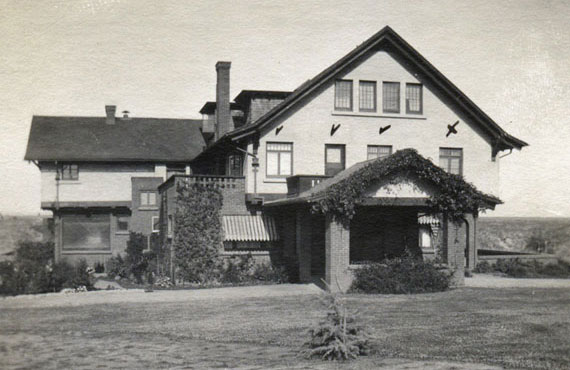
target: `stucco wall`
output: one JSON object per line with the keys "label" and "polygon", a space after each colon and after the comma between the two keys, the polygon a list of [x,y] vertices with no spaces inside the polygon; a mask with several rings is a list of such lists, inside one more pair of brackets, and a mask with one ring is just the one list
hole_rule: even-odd
{"label": "stucco wall", "polygon": [[[132,170],[132,166],[117,164],[79,164],[79,176],[78,180],[59,180],[59,202],[66,202],[128,201],[131,201],[131,177],[166,177],[166,165],[156,165],[153,172],[137,172]],[[54,165],[42,165],[41,176],[41,199],[42,203],[56,201],[56,169]]]}
{"label": "stucco wall", "polygon": [[[467,181],[472,182],[482,191],[498,195],[499,161],[492,162],[490,141],[472,123],[468,122],[437,96],[430,85],[420,81],[386,52],[377,52],[368,59],[351,70],[342,74],[338,78],[353,80],[353,112],[335,112],[334,107],[334,81],[330,82],[302,104],[278,119],[261,134],[258,156],[260,161],[257,184],[257,192],[262,193],[286,193],[286,179],[266,179],[266,143],[271,141],[284,142],[293,142],[293,174],[324,174],[324,164],[325,144],[346,144],[346,167],[367,159],[367,145],[393,145],[393,152],[405,148],[415,148],[423,156],[432,160],[435,164],[439,164],[439,147],[463,148],[463,173]],[[358,80],[368,80],[377,81],[377,113],[362,113],[358,111]],[[400,81],[400,100],[401,114],[382,114],[382,81]],[[423,92],[423,115],[405,114],[405,82],[420,82],[424,83]],[[247,157],[247,191],[253,193],[253,177],[251,158]],[[458,134],[446,137],[448,123],[452,124],[459,119],[460,123],[457,127]],[[332,124],[340,125],[334,136],[330,135]],[[379,128],[391,125],[390,129],[379,135]],[[277,135],[275,128],[283,124],[283,128]],[[250,145],[247,151],[252,152],[254,147]]]}

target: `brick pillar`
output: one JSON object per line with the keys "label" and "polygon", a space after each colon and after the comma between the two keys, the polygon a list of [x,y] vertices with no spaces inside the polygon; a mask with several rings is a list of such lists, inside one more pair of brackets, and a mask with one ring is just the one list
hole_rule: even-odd
{"label": "brick pillar", "polygon": [[451,271],[454,271],[452,281],[452,285],[459,286],[464,284],[464,279],[465,249],[467,246],[467,227],[465,222],[455,223],[448,218],[444,216],[444,234],[442,256],[444,260],[447,264]]}
{"label": "brick pillar", "polygon": [[307,210],[303,209],[298,209],[295,215],[296,237],[296,242],[297,254],[299,261],[299,276],[300,282],[311,282],[311,227],[310,216]]}
{"label": "brick pillar", "polygon": [[471,214],[466,214],[464,218],[466,223],[466,244],[467,252],[466,250],[467,259],[466,270],[473,270],[475,267],[477,262],[476,241],[476,218]]}
{"label": "brick pillar", "polygon": [[331,216],[327,214],[326,221],[325,247],[326,255],[325,278],[327,283],[333,292],[343,291],[344,292],[349,288],[352,281],[352,274],[349,270],[350,258],[349,260],[350,244],[350,229],[337,221]]}

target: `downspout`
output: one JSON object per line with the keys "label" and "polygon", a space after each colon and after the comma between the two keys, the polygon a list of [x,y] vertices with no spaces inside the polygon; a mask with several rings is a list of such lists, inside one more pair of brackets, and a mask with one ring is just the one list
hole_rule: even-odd
{"label": "downspout", "polygon": [[59,202],[60,180],[60,176],[58,164],[58,161],[55,161],[56,173],[55,179],[56,183],[55,211],[54,213],[55,219],[55,229],[57,233],[56,245],[55,262],[59,262],[59,252],[62,247],[62,238],[61,221],[59,213]]}

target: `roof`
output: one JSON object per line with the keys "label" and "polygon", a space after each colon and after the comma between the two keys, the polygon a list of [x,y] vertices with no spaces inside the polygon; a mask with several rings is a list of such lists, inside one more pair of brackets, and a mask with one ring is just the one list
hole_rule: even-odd
{"label": "roof", "polygon": [[168,162],[188,162],[198,155],[206,145],[200,130],[202,120],[178,119],[140,118],[132,118],[126,119],[116,118],[116,123],[112,125],[106,123],[106,117],[77,117],[33,116],[25,159],[40,161],[127,161]]}
{"label": "roof", "polygon": [[222,217],[222,225],[224,232],[224,241],[275,241],[279,240],[279,237],[275,223],[272,217],[267,215],[226,215]]}
{"label": "roof", "polygon": [[318,88],[361,58],[365,57],[367,53],[382,47],[400,55],[405,60],[415,69],[422,78],[429,81],[451,101],[455,103],[460,109],[496,141],[497,149],[502,150],[515,148],[519,149],[529,144],[508,134],[493,120],[478,107],[460,90],[390,27],[386,26],[381,30],[335,63],[317,75],[300,86],[281,103],[268,112],[251,125],[242,127],[226,134],[234,140],[253,134],[267,125],[306,98]]}
{"label": "roof", "polygon": [[247,100],[254,98],[261,98],[280,99],[284,99],[293,93],[290,91],[284,91],[262,90],[242,90],[234,99],[234,101],[241,104],[245,104]]}
{"label": "roof", "polygon": [[[216,107],[216,102],[212,101],[209,101],[204,104],[204,106],[200,109],[199,113],[202,114],[211,114],[215,113]],[[241,106],[238,104],[234,102],[230,102],[230,110],[240,110]]]}
{"label": "roof", "polygon": [[[386,157],[371,159],[357,163],[333,176],[322,181],[317,184],[312,188],[304,191],[295,196],[264,203],[269,206],[278,205],[289,205],[316,202],[325,197],[327,190],[341,183],[345,180],[355,175],[380,169],[387,165],[392,166],[392,159],[396,160],[405,156],[409,156],[420,159],[423,163],[437,172],[444,178],[458,175],[451,175],[420,155],[414,149],[402,149]],[[481,193],[487,203],[493,206],[502,203],[500,199],[493,196]],[[406,163],[393,168],[391,176],[396,174],[395,170],[408,170]],[[467,185],[478,192],[471,183]],[[465,184],[465,180],[460,180]]]}

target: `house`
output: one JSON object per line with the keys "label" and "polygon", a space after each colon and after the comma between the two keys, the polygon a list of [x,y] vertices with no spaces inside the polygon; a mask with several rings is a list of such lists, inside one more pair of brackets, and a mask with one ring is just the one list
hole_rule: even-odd
{"label": "house", "polygon": [[148,236],[158,232],[159,200],[157,187],[174,173],[190,173],[189,162],[205,147],[200,120],[185,120],[146,118],[116,117],[116,106],[106,106],[106,117],[65,117],[33,116],[25,159],[33,161],[41,171],[41,209],[52,211],[55,223],[56,261],[64,258],[71,261],[85,260],[90,264],[105,263],[110,256],[124,252],[131,230]]}
{"label": "house", "polygon": [[[385,27],[332,65],[291,92],[244,90],[230,101],[230,62],[217,62],[216,102],[206,102],[202,109],[202,137],[185,145],[205,144],[187,156],[182,160],[180,153],[170,153],[177,161],[190,165],[186,173],[169,176],[158,188],[160,196],[160,217],[164,244],[176,236],[177,187],[196,183],[220,189],[225,199],[221,212],[225,255],[252,253],[259,259],[271,259],[278,254],[296,262],[301,282],[322,278],[343,291],[350,285],[353,270],[365,262],[403,253],[405,249],[412,249],[426,258],[440,257],[455,273],[457,283],[461,283],[464,269],[471,269],[476,262],[476,227],[479,208],[493,208],[501,202],[498,198],[500,152],[521,149],[526,143],[508,134],[392,29]],[[443,185],[449,176],[459,186],[478,192],[481,202],[479,207],[463,214],[459,223],[446,213],[430,213],[429,200],[447,191]],[[332,208],[324,209],[323,204],[348,186],[357,189],[361,178],[364,185],[354,197],[359,201],[351,205],[351,219],[347,223],[335,216]],[[398,168],[396,161],[421,164],[423,171],[438,175],[437,181],[429,181],[404,166]],[[391,166],[387,178],[375,177],[387,166]],[[45,161],[32,154],[25,156],[46,166]],[[70,161],[69,155],[65,158],[50,158],[52,167],[55,160]],[[93,143],[93,152],[101,151]]]}

